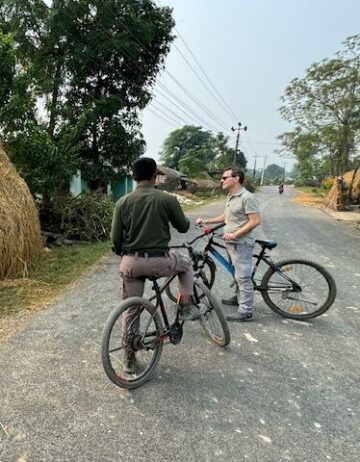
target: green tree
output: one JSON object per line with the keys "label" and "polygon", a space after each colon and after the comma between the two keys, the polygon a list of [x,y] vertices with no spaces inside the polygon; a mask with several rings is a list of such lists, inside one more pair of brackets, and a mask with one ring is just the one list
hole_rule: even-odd
{"label": "green tree", "polygon": [[1,65],[0,70],[0,107],[4,106],[7,103],[10,96],[14,78],[15,74],[15,66],[16,62],[14,50],[12,46],[12,39],[11,34],[4,34],[0,32],[0,61]]}
{"label": "green tree", "polygon": [[[46,188],[65,182],[76,169],[81,168],[84,177],[93,188],[104,187],[108,182],[113,181],[138,157],[144,152],[145,144],[141,132],[139,113],[151,100],[151,90],[173,38],[171,31],[174,25],[170,8],[157,6],[150,0],[54,0],[50,8],[42,0],[5,0],[0,3],[0,30],[7,34],[12,33],[16,55],[16,69],[9,98],[0,111],[0,130],[15,162],[21,168],[23,176],[33,179],[32,184],[37,187],[41,184]],[[38,168],[30,159],[35,148]],[[31,190],[51,194],[52,190]],[[52,169],[48,166],[57,164],[58,168]],[[53,178],[48,181],[49,171]],[[40,146],[39,139],[46,145]]]}
{"label": "green tree", "polygon": [[[344,48],[333,57],[312,65],[306,72],[305,77],[294,79],[287,88],[282,99],[284,104],[280,109],[281,115],[288,121],[295,124],[293,140],[306,139],[307,137],[316,138],[316,145],[317,151],[312,153],[313,160],[317,159],[319,169],[327,156],[327,166],[332,170],[336,170],[338,175],[348,169],[352,157],[356,150],[356,135],[360,128],[360,35],[350,37],[343,42]],[[285,146],[296,156],[305,152],[301,149],[292,150],[291,143]],[[300,168],[304,159],[297,156]],[[306,162],[310,158],[306,156]]]}
{"label": "green tree", "polygon": [[172,131],[165,140],[160,155],[161,162],[166,166],[176,169],[179,169],[179,162],[183,157],[188,155],[190,151],[196,154],[197,157],[201,157],[205,165],[211,161],[215,156],[212,144],[212,136],[210,132],[205,130],[200,127],[196,126],[185,125],[184,127]]}
{"label": "green tree", "polygon": [[[190,172],[222,171],[226,167],[233,163],[235,149],[228,146],[229,138],[221,132],[214,135],[200,127],[187,125],[170,133],[164,142],[160,156],[162,163],[166,166],[180,170],[190,175]],[[239,150],[235,158],[236,166],[246,169],[247,162],[243,153]]]}
{"label": "green tree", "polygon": [[185,155],[179,160],[178,165],[181,172],[191,177],[202,177],[206,176],[207,166],[206,162],[201,154],[201,150],[189,149]]}
{"label": "green tree", "polygon": [[232,165],[234,160],[236,166],[246,170],[247,161],[243,152],[239,150],[238,151],[234,158],[235,149],[229,146],[229,137],[225,136],[221,131],[213,139],[213,149],[215,153],[215,157],[209,168],[212,170],[222,171],[230,165]]}
{"label": "green tree", "polygon": [[267,179],[274,180],[279,179],[283,179],[284,173],[284,168],[276,164],[269,164],[266,168],[264,173],[264,177]]}

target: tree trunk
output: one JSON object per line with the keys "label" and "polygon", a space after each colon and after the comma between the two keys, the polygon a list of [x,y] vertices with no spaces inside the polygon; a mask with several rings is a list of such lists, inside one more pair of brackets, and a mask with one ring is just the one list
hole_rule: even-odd
{"label": "tree trunk", "polygon": [[59,94],[59,90],[61,82],[62,59],[63,58],[59,57],[56,64],[56,69],[53,84],[52,96],[50,112],[50,118],[48,132],[53,137],[55,129],[57,106]]}
{"label": "tree trunk", "polygon": [[349,188],[348,197],[350,202],[351,202],[352,196],[353,184],[356,177],[357,172],[360,166],[360,160],[359,162],[355,168],[354,171]]}

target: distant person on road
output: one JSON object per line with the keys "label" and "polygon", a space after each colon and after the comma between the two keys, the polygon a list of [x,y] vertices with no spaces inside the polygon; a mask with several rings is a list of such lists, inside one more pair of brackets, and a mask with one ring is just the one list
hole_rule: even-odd
{"label": "distant person on road", "polygon": [[284,183],[281,181],[278,186],[279,194],[282,194],[284,191]]}
{"label": "distant person on road", "polygon": [[[180,320],[191,320],[199,318],[199,310],[192,304],[193,286],[193,272],[192,263],[189,256],[169,249],[170,233],[170,224],[181,233],[187,232],[190,225],[189,220],[184,214],[176,197],[154,188],[157,174],[157,166],[154,159],[146,157],[142,157],[133,163],[133,178],[137,183],[136,190],[120,198],[115,205],[112,224],[111,237],[116,254],[122,256],[119,269],[121,277],[121,298],[125,299],[132,296],[142,296],[146,277],[160,277],[169,276],[178,273],[180,298]],[[130,373],[136,372],[136,359],[134,351],[125,353],[125,372]],[[125,321],[126,325],[134,318],[136,312]]]}
{"label": "distant person on road", "polygon": [[224,234],[223,237],[226,242],[226,247],[235,270],[235,278],[237,285],[236,295],[228,300],[223,300],[223,304],[234,305],[238,306],[236,313],[226,316],[227,320],[241,322],[253,320],[253,305],[254,293],[253,284],[251,279],[252,269],[252,258],[255,239],[253,235],[253,231],[260,223],[259,203],[252,193],[243,186],[244,182],[244,172],[239,169],[235,169],[228,167],[224,171],[221,181],[222,189],[228,193],[228,197],[225,208],[225,212],[223,214],[213,218],[207,219],[198,218],[195,223],[199,224],[218,223],[225,222]]}

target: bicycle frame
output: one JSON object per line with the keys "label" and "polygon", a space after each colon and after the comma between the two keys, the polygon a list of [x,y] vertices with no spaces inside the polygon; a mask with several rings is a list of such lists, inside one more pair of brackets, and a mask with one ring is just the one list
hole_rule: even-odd
{"label": "bicycle frame", "polygon": [[[266,255],[266,248],[262,247],[261,251],[257,254],[253,254],[253,256],[256,260],[252,270],[252,274],[251,278],[254,286],[254,290],[260,291],[260,292],[268,290],[268,287],[264,287],[260,284],[259,286],[254,279],[259,266],[261,261],[265,263],[275,271],[278,273],[291,284],[296,291],[301,291],[300,286],[288,276],[278,269],[277,265],[274,263],[270,257]],[[214,247],[218,247],[222,249],[226,250],[226,246],[214,240],[214,231],[221,226],[216,226],[215,228],[205,229],[205,235],[213,234],[209,238],[208,242],[205,247],[204,253],[210,253],[230,274],[234,278],[235,273],[235,269],[230,260],[225,258],[221,253],[217,251]],[[283,291],[285,288],[279,287],[279,291]],[[276,287],[272,287],[272,290],[276,290]]]}
{"label": "bicycle frame", "polygon": [[[156,279],[150,279],[153,285],[152,290],[156,293],[148,300],[151,302],[156,299],[155,311],[152,317],[150,318],[149,322],[150,324],[151,320],[160,307],[161,314],[164,322],[164,333],[158,338],[161,340],[165,339],[168,336],[172,326],[170,324],[166,312],[165,306],[161,295],[164,291],[169,283],[178,275],[176,273],[175,275],[168,277],[162,286],[160,287]],[[177,307],[176,320],[178,323],[179,311]],[[183,324],[183,320],[180,324],[182,326]],[[146,332],[147,327],[144,331]]]}

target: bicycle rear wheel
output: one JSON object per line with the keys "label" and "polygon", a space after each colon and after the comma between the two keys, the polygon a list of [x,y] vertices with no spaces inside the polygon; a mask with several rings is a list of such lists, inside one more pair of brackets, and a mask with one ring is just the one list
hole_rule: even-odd
{"label": "bicycle rear wheel", "polygon": [[[215,263],[211,258],[207,256],[203,261],[204,265],[200,272],[199,276],[205,285],[211,289],[215,281],[216,267]],[[177,301],[178,287],[178,278],[176,277],[168,284],[165,290],[168,297],[171,301],[175,302]],[[201,259],[201,256],[198,256],[199,260]]]}
{"label": "bicycle rear wheel", "polygon": [[216,299],[205,285],[205,284],[198,280],[194,282],[194,298],[199,310],[203,313],[200,318],[200,322],[208,336],[214,343],[220,346],[225,347],[230,343],[230,331],[225,317]]}
{"label": "bicycle rear wheel", "polygon": [[[163,333],[163,326],[162,321],[154,306],[147,300],[141,297],[132,297],[123,301],[120,306],[111,312],[103,329],[101,349],[101,355],[103,367],[110,380],[118,386],[129,389],[139,387],[149,379],[154,371],[162,353],[163,343],[160,337]],[[136,357],[134,370],[130,370],[134,363]]]}
{"label": "bicycle rear wheel", "polygon": [[302,259],[287,259],[276,263],[277,271],[270,267],[264,276],[261,285],[265,290],[261,293],[266,304],[275,312],[285,317],[300,320],[310,319],[319,316],[328,310],[334,302],[336,295],[336,285],[334,280],[330,274],[320,265],[311,261]]}

